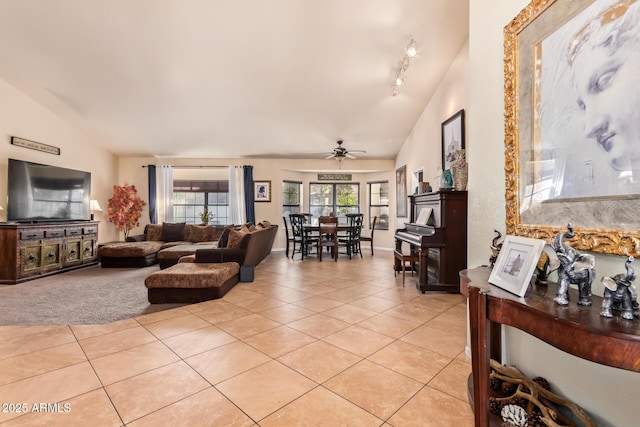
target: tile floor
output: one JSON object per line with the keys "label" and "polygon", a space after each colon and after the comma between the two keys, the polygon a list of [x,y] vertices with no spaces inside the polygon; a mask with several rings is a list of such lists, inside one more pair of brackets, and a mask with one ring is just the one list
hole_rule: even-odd
{"label": "tile floor", "polygon": [[272,253],[257,269],[254,283],[239,283],[225,298],[102,325],[36,326],[0,326],[0,425],[57,426],[298,426],[473,426],[473,416],[467,400],[466,381],[471,368],[464,351],[466,343],[466,302],[462,295],[438,294],[421,295],[414,287],[415,279],[408,277],[404,288],[400,276],[394,278],[391,253],[378,251],[375,256],[319,262],[313,258],[292,261],[279,252]]}

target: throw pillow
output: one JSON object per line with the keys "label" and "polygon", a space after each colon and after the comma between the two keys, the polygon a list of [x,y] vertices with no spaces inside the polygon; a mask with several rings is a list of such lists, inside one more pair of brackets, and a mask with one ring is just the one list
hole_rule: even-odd
{"label": "throw pillow", "polygon": [[230,230],[227,244],[227,248],[239,248],[242,240],[244,236],[248,234],[248,232],[242,229],[238,231],[234,230]]}
{"label": "throw pillow", "polygon": [[185,223],[163,223],[162,230],[162,235],[161,240],[167,242],[182,241],[184,234]]}
{"label": "throw pillow", "polygon": [[261,223],[264,228],[268,228],[272,225],[271,224],[269,221],[265,220],[264,219]]}
{"label": "throw pillow", "polygon": [[233,226],[229,227],[226,227],[220,236],[217,247],[219,248],[223,248],[227,247],[228,238],[229,234],[233,227]]}
{"label": "throw pillow", "polygon": [[146,240],[149,241],[160,241],[162,236],[162,225],[158,224],[148,224],[145,228],[147,236]]}
{"label": "throw pillow", "polygon": [[185,233],[185,236],[188,241],[196,243],[201,242],[211,241],[210,237],[210,226],[192,225],[187,224],[186,229],[190,230],[190,233]]}
{"label": "throw pillow", "polygon": [[219,241],[220,238],[225,229],[225,227],[218,225],[212,225],[208,226],[208,228],[209,232],[208,241],[214,242],[215,241]]}

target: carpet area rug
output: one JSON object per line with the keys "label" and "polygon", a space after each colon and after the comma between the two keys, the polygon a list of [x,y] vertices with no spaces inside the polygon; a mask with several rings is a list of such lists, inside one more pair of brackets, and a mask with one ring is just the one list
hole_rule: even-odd
{"label": "carpet area rug", "polygon": [[102,324],[181,306],[186,304],[149,304],[144,279],[150,274],[159,270],[158,265],[148,267],[131,269],[119,268],[102,269],[99,265],[50,276],[14,285],[0,286],[0,325],[86,324]]}

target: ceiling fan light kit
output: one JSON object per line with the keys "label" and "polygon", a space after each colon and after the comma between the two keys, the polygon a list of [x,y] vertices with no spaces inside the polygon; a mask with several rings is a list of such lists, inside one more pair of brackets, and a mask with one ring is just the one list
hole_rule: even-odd
{"label": "ceiling fan light kit", "polygon": [[367,153],[363,150],[352,150],[350,151],[343,147],[342,148],[343,141],[338,139],[337,143],[339,145],[335,148],[333,150],[325,160],[328,160],[333,158],[337,160],[339,164],[339,168],[341,168],[341,161],[346,158],[350,159],[354,159],[358,158],[352,154],[355,153]]}
{"label": "ceiling fan light kit", "polygon": [[398,63],[398,68],[396,72],[395,77],[391,86],[392,92],[392,96],[397,96],[399,93],[399,89],[406,79],[405,74],[410,65],[410,59],[416,56],[417,52],[417,44],[415,40],[411,39],[405,51],[405,55]]}

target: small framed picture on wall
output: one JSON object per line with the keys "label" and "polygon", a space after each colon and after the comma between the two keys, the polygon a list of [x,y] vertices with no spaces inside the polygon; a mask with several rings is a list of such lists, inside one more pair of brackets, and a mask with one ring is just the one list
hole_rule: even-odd
{"label": "small framed picture on wall", "polygon": [[396,170],[396,217],[407,217],[407,194],[406,171],[406,164]]}
{"label": "small framed picture on wall", "polygon": [[254,202],[271,202],[271,181],[269,180],[267,181],[254,181]]}
{"label": "small framed picture on wall", "polygon": [[464,110],[460,110],[441,124],[442,150],[442,171],[450,169],[452,164],[455,160],[456,152],[461,149],[465,149],[464,130]]}

